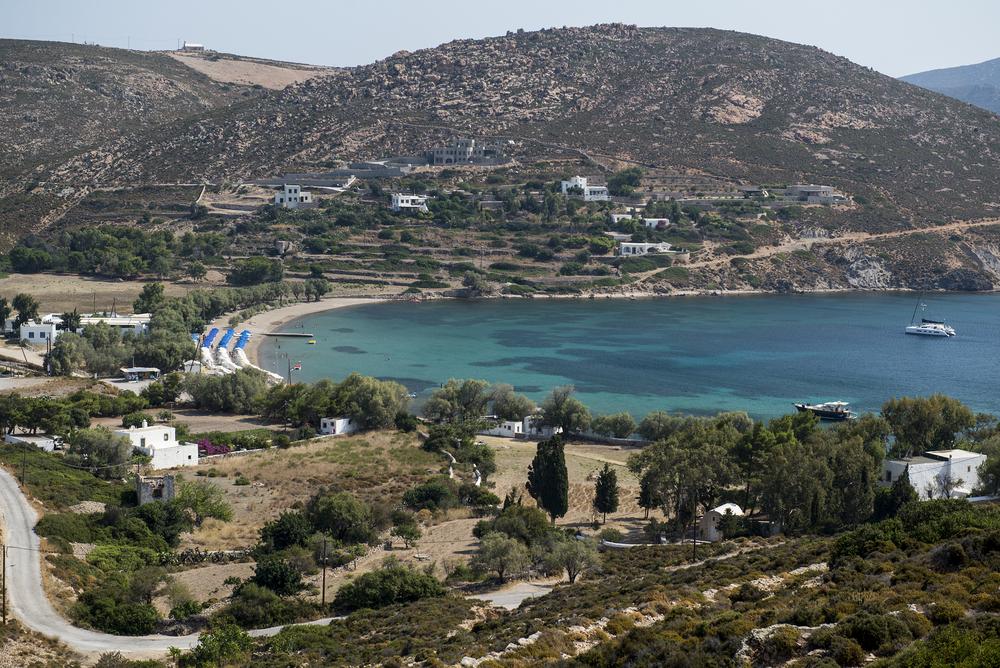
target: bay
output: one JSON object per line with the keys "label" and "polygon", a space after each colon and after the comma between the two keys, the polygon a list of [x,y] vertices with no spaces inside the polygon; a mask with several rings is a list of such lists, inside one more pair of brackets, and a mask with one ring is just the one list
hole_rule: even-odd
{"label": "bay", "polygon": [[517,390],[540,402],[552,387],[573,383],[580,399],[594,413],[629,412],[638,420],[653,409],[705,416],[737,409],[761,420],[795,411],[792,402],[849,401],[855,410],[878,412],[885,399],[943,394],[959,399],[975,411],[997,413],[997,343],[1000,325],[1000,294],[935,293],[926,296],[927,317],[945,317],[958,334],[951,338],[904,335],[916,302],[915,293],[882,293],[710,296],[645,299],[548,299],[450,300],[368,304],[313,314],[284,325],[281,331],[304,331],[315,336],[315,346],[302,339],[269,339],[260,346],[260,365],[285,375],[289,364],[301,364],[302,370],[292,372],[294,381],[341,380],[352,372],[398,382],[417,394],[414,410],[448,378],[473,378],[510,383]]}

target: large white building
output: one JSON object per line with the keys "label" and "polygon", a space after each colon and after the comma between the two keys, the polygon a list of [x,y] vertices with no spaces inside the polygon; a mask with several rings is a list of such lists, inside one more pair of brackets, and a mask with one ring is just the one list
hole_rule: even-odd
{"label": "large white building", "polygon": [[910,484],[922,499],[967,497],[978,482],[978,469],[986,460],[986,455],[962,450],[927,451],[921,456],[884,460],[884,476],[879,481],[879,486],[888,487],[908,468]]}
{"label": "large white building", "polygon": [[427,212],[428,208],[426,204],[428,198],[420,196],[406,194],[394,193],[392,196],[390,207],[392,211],[418,211]]}
{"label": "large white building", "polygon": [[123,334],[127,331],[131,331],[137,335],[149,332],[149,324],[152,316],[148,314],[133,314],[126,316],[121,316],[116,314],[104,315],[95,314],[81,317],[81,328],[91,324],[104,323],[120,330]]}
{"label": "large white building", "polygon": [[581,188],[584,201],[606,201],[610,199],[609,191],[606,186],[589,186],[586,177],[575,176],[568,181],[561,181],[561,191],[563,195],[567,195],[570,188]]}
{"label": "large white building", "polygon": [[128,429],[116,430],[114,435],[126,437],[132,442],[133,446],[152,458],[151,468],[156,470],[186,466],[197,466],[199,457],[197,443],[177,443],[175,428],[167,426],[150,426],[144,421],[142,427],[132,427]]}
{"label": "large white building", "polygon": [[666,253],[671,252],[672,245],[668,243],[620,242],[620,255],[624,257],[644,255],[652,253]]}
{"label": "large white building", "polygon": [[26,340],[30,343],[35,344],[43,344],[54,342],[59,333],[54,322],[42,323],[38,323],[34,321],[28,321],[20,326],[19,335],[19,340]]}
{"label": "large white building", "polygon": [[274,206],[281,208],[291,208],[296,209],[305,204],[312,204],[312,193],[303,191],[300,185],[285,184],[283,192],[279,192],[275,196]]}

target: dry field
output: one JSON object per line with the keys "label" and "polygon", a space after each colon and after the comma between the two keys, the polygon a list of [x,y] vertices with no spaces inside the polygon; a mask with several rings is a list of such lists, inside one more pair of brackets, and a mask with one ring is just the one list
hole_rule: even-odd
{"label": "dry field", "polygon": [[[122,280],[97,277],[53,274],[37,275],[12,274],[0,279],[0,295],[10,301],[19,293],[30,293],[40,304],[40,313],[61,313],[77,309],[81,313],[89,313],[93,311],[110,311],[113,307],[120,313],[129,313],[133,302],[146,285],[145,281]],[[210,280],[195,284],[186,280],[177,282],[163,281],[165,295],[169,297],[181,296],[194,287],[206,288],[214,286]],[[218,282],[225,279],[220,275],[216,275]]]}
{"label": "dry field", "polygon": [[[183,535],[181,548],[194,547],[204,550],[237,549],[254,545],[260,527],[297,503],[306,501],[320,487],[338,485],[362,498],[398,501],[404,492],[429,475],[441,473],[443,461],[420,451],[415,437],[386,432],[377,432],[355,437],[330,437],[286,450],[272,450],[247,456],[216,460],[182,472],[186,480],[208,480],[225,490],[236,515],[231,523],[209,520],[196,533]],[[570,478],[570,511],[557,525],[592,532],[594,475],[607,461],[618,470],[621,498],[620,511],[608,517],[606,527],[618,528],[626,536],[640,541],[644,515],[635,502],[639,487],[624,467],[629,452],[620,448],[573,442],[567,446],[566,457]],[[405,548],[401,540],[394,543],[389,553],[404,563],[423,567],[435,563],[435,574],[443,578],[447,565],[469,558],[477,546],[471,532],[478,519],[464,509],[433,517],[422,528],[423,536],[416,547]],[[525,504],[535,505],[524,489],[527,467],[535,453],[535,443],[486,436],[487,443],[496,449],[498,469],[490,481],[496,484],[494,491],[501,497],[514,486],[523,494]],[[174,576],[186,584],[198,601],[225,597],[231,588],[222,585],[222,581],[232,575],[244,578],[251,574],[251,564],[234,564],[193,569]],[[327,577],[327,601],[331,600],[338,586],[358,573],[377,568],[387,554],[380,552],[361,562],[356,569]],[[234,485],[240,474],[252,481],[253,485]],[[320,587],[321,574],[307,578],[308,583]],[[215,469],[216,476],[211,478],[193,475]],[[157,602],[163,609],[166,599]],[[231,428],[251,428],[231,424]],[[456,470],[456,476],[469,475]]]}

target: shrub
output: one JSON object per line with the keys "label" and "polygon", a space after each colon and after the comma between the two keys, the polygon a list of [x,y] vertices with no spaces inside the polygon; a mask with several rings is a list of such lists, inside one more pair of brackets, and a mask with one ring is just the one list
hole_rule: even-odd
{"label": "shrub", "polygon": [[190,616],[199,613],[203,609],[201,604],[193,600],[189,600],[181,603],[170,610],[169,617],[176,620],[182,621],[186,619]]}
{"label": "shrub", "polygon": [[635,624],[633,619],[620,613],[615,613],[609,620],[604,629],[608,633],[612,635],[619,635],[632,629]]}
{"label": "shrub", "polygon": [[837,626],[837,634],[855,640],[864,650],[873,651],[883,644],[898,639],[909,639],[911,636],[906,624],[895,616],[886,614],[873,615],[863,611],[844,618]]}
{"label": "shrub", "polygon": [[613,528],[606,528],[601,531],[600,535],[602,540],[610,542],[621,542],[623,537],[622,533],[618,530]]}
{"label": "shrub", "polygon": [[248,582],[268,589],[280,596],[290,596],[305,588],[298,570],[285,560],[275,555],[268,555],[261,558],[256,564],[253,575]]}
{"label": "shrub", "polygon": [[334,600],[334,608],[343,612],[363,608],[376,609],[397,603],[411,602],[425,598],[443,597],[446,592],[438,580],[432,576],[400,566],[396,566],[363,574],[357,579],[343,585],[338,591]]}
{"label": "shrub", "polygon": [[835,644],[832,649],[834,660],[841,666],[859,666],[863,664],[865,659],[865,653],[859,644],[855,640],[845,639]]}
{"label": "shrub", "polygon": [[930,607],[929,612],[930,618],[934,625],[938,625],[949,624],[965,617],[965,607],[959,603],[953,600],[943,600]]}

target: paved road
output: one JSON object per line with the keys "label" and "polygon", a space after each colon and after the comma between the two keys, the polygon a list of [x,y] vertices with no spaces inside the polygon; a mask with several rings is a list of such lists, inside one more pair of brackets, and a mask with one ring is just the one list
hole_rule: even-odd
{"label": "paved road", "polygon": [[[8,547],[7,572],[10,612],[33,630],[58,639],[80,651],[165,652],[172,646],[187,650],[197,645],[199,635],[177,636],[154,635],[133,637],[120,637],[76,628],[56,613],[45,594],[42,583],[39,536],[33,531],[38,516],[22,494],[14,477],[0,467],[0,513],[4,522],[6,543]],[[258,637],[275,635],[283,626],[252,631],[251,635]],[[333,618],[315,620],[309,624],[326,624]]]}

